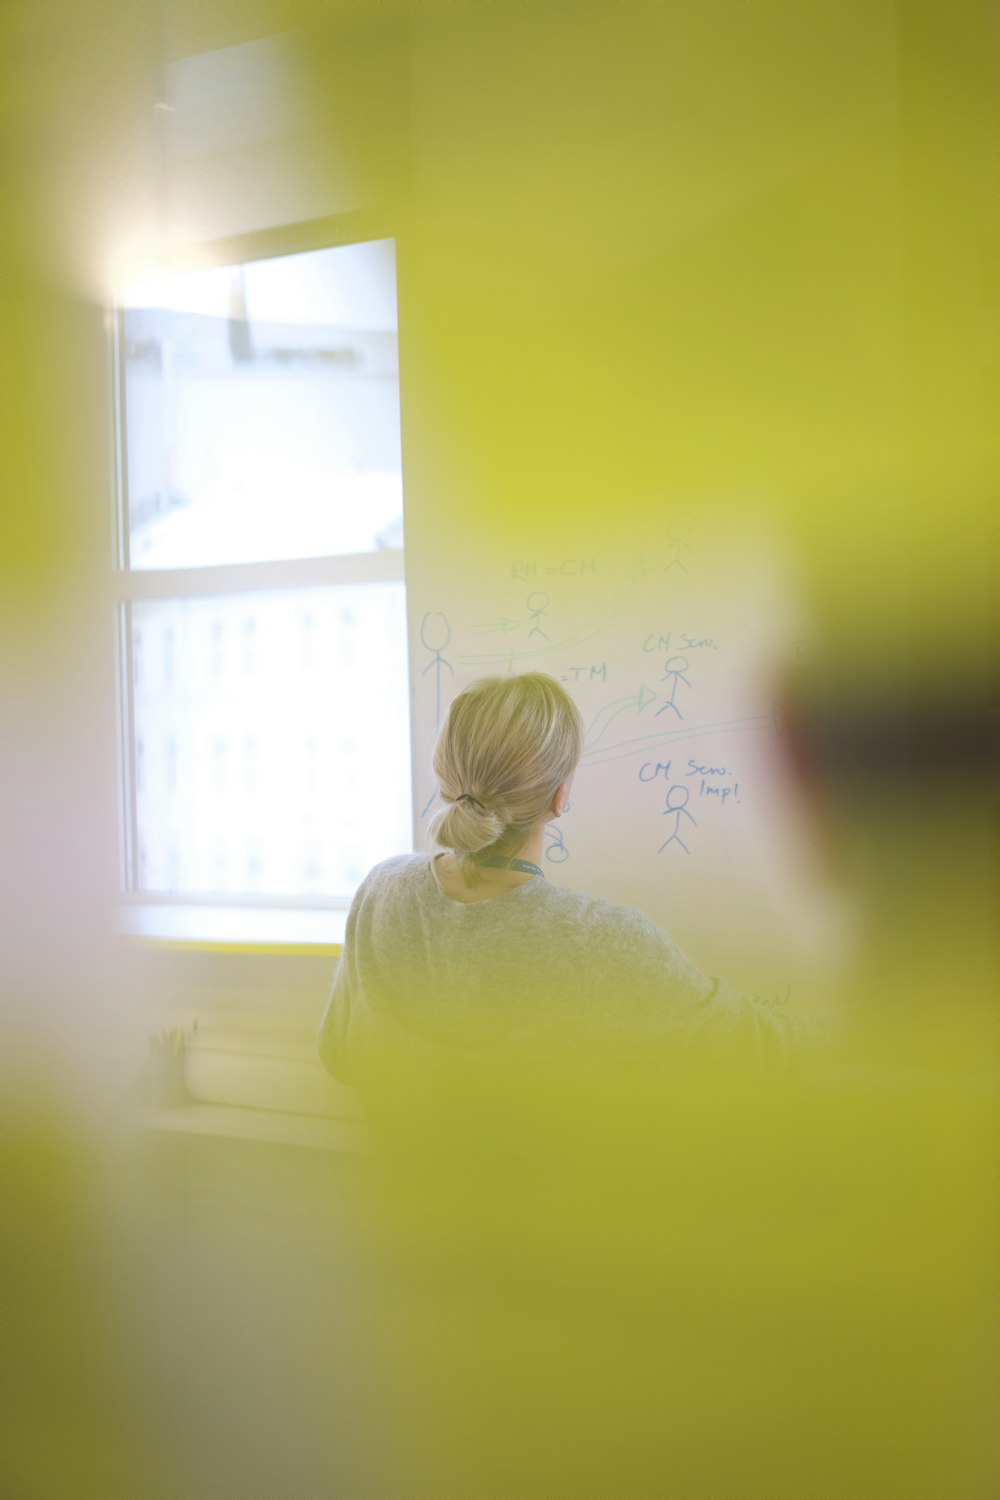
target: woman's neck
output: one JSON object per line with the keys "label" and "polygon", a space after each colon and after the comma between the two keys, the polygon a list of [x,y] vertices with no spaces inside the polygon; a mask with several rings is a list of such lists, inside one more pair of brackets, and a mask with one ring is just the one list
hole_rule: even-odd
{"label": "woman's neck", "polygon": [[541,866],[543,856],[544,828],[534,829],[529,837],[521,847],[511,853],[508,857]]}
{"label": "woman's neck", "polygon": [[[445,893],[452,898],[465,902],[485,900],[509,891],[515,887],[538,877],[530,873],[506,866],[502,867],[478,865],[476,883],[471,886],[466,885],[462,869],[463,860],[457,853],[449,852],[435,857],[438,881]],[[504,857],[541,866],[543,855],[544,829],[543,825],[531,833],[519,849]]]}

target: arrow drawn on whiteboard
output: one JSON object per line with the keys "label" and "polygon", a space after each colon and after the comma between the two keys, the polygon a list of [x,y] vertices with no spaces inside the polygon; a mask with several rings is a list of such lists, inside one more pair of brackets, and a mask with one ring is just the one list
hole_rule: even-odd
{"label": "arrow drawn on whiteboard", "polygon": [[511,662],[516,658],[521,659],[545,656],[590,639],[606,626],[617,612],[639,572],[639,565],[635,564],[628,571],[619,586],[597,615],[589,622],[559,641],[550,642],[545,646],[511,652],[502,651],[466,655],[462,657],[462,663],[472,665],[496,661],[500,659],[509,658]]}
{"label": "arrow drawn on whiteboard", "polygon": [[502,631],[505,636],[510,631],[518,627],[521,622],[504,618],[499,621],[499,622],[477,626],[473,628],[473,633],[493,633],[497,631]]}
{"label": "arrow drawn on whiteboard", "polygon": [[[609,728],[612,721],[628,708],[635,706],[637,718],[649,703],[658,696],[654,690],[642,683],[638,694],[616,700],[604,706],[595,716],[588,729],[585,754],[592,752]],[[597,731],[598,723],[601,727]]]}
{"label": "arrow drawn on whiteboard", "polygon": [[708,724],[629,739],[595,749],[594,745],[585,749],[579,763],[580,767],[602,764],[635,755],[662,745],[715,732],[739,733],[770,729],[777,730],[777,712],[774,706],[769,712],[762,714]]}
{"label": "arrow drawn on whiteboard", "polygon": [[421,812],[419,817],[425,818],[438,795],[437,788],[431,794]]}

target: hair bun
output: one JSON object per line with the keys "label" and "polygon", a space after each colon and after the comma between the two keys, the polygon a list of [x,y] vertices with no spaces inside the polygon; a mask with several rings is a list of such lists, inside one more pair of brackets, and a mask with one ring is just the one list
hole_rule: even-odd
{"label": "hair bun", "polygon": [[474,853],[494,843],[503,833],[506,825],[501,817],[470,794],[464,792],[450,805],[436,814],[430,825],[430,831],[440,845],[465,853]]}

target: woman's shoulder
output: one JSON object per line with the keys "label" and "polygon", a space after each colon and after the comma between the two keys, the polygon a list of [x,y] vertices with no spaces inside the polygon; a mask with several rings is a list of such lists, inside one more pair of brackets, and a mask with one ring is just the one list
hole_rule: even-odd
{"label": "woman's shoulder", "polygon": [[600,940],[618,940],[624,942],[644,941],[658,946],[673,943],[668,934],[637,907],[615,904],[610,900],[558,885],[546,885],[543,903],[551,918],[584,929]]}
{"label": "woman's shoulder", "polygon": [[373,866],[366,878],[367,880],[389,878],[422,872],[430,863],[431,855],[417,852],[392,856]]}
{"label": "woman's shoulder", "polygon": [[368,894],[409,885],[424,879],[429,869],[430,856],[422,853],[413,853],[393,856],[373,866],[359,886],[356,899]]}

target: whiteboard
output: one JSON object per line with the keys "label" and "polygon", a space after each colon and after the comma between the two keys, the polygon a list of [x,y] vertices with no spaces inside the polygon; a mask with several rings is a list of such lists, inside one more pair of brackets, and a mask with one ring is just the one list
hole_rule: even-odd
{"label": "whiteboard", "polygon": [[705,521],[678,510],[653,532],[581,544],[497,549],[475,563],[442,557],[420,568],[409,584],[416,847],[432,849],[426,824],[440,805],[430,763],[436,733],[453,697],[478,676],[540,670],[560,680],[579,705],[586,728],[585,748],[566,813],[546,829],[544,864],[547,879],[638,908],[666,928],[700,965],[758,993],[814,996],[842,959],[847,938],[844,901],[829,879],[820,825],[793,762],[783,721],[784,682],[809,651],[808,625],[797,595],[794,569],[774,539],[748,525]]}

